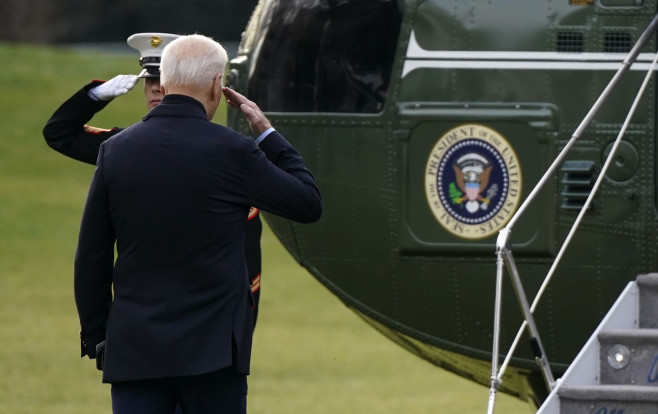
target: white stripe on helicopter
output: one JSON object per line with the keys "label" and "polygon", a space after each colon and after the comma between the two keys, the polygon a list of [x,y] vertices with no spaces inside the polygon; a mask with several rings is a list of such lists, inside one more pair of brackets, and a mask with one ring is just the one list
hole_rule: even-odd
{"label": "white stripe on helicopter", "polygon": [[[494,51],[463,51],[429,50],[423,49],[418,43],[412,31],[403,70],[402,77],[406,76],[415,69],[425,68],[438,69],[502,69],[525,70],[604,70],[617,71],[621,66],[623,61],[628,55],[624,53],[597,53],[575,52],[544,52]],[[648,70],[655,54],[649,53],[641,53],[629,70]]]}

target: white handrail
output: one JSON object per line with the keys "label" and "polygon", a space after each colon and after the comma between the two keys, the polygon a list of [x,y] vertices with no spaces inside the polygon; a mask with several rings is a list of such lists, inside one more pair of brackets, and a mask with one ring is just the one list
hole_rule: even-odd
{"label": "white handrail", "polygon": [[[596,182],[559,252],[530,308],[528,308],[517,271],[511,255],[510,237],[513,226],[546,183],[551,179],[571,148],[580,137],[582,133],[589,124],[621,77],[631,66],[658,26],[658,14],[656,14],[625,59],[620,67],[580,124],[570,139],[508,223],[500,232],[496,243],[497,265],[497,274],[492,355],[492,371],[487,414],[493,414],[497,389],[502,381],[502,377],[524,329],[530,328],[533,340],[537,339],[539,356],[535,354],[550,390],[554,385],[552,377],[532,315],[557,266],[601,183],[642,95],[646,88],[658,60],[657,53],[629,111],[625,121]],[[500,329],[502,302],[502,292],[503,262],[507,257],[509,270],[514,276],[513,281],[524,315],[524,320],[502,365],[498,370],[498,353],[500,338]]]}

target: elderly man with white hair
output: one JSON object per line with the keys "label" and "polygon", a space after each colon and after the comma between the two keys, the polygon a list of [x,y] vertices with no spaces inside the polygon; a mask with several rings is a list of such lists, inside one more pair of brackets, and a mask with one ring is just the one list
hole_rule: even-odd
{"label": "elderly man with white hair", "polygon": [[[252,295],[244,253],[245,219],[251,206],[304,224],[319,220],[322,210],[322,199],[316,183],[297,150],[275,130],[256,104],[233,90],[223,87],[223,75],[228,56],[220,44],[199,34],[179,37],[165,47],[160,65],[163,100],[140,121],[102,143],[83,215],[75,261],[75,293],[84,352],[91,358],[104,357],[103,381],[112,384],[113,413],[172,413],[178,403],[184,413],[245,413],[252,335]],[[256,140],[211,122],[223,95],[246,117]]]}

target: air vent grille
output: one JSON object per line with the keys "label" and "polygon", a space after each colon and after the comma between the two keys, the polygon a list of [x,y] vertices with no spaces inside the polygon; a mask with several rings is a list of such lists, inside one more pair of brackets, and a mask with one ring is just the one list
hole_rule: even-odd
{"label": "air vent grille", "polygon": [[611,53],[627,53],[631,50],[632,46],[632,41],[630,33],[624,32],[609,32],[604,34],[604,44],[603,46],[604,52]]}
{"label": "air vent grille", "polygon": [[582,52],[584,49],[584,37],[582,32],[568,31],[562,31],[557,33],[557,39],[556,48],[558,52]]}
{"label": "air vent grille", "polygon": [[566,161],[561,169],[562,177],[561,183],[562,187],[561,197],[562,197],[561,209],[569,211],[580,211],[583,207],[593,187],[595,180],[595,166],[593,161]]}

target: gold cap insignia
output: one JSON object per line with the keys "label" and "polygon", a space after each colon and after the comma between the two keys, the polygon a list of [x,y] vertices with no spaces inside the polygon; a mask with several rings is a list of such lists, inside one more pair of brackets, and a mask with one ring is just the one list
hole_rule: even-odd
{"label": "gold cap insignia", "polygon": [[162,42],[162,38],[159,36],[153,35],[155,36],[151,36],[151,38],[150,43],[152,47],[158,47]]}

